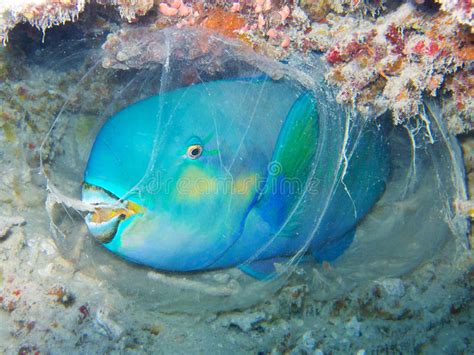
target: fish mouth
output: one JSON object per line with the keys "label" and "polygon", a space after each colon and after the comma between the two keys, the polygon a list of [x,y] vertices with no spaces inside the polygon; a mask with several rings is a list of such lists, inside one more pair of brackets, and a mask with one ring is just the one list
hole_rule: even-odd
{"label": "fish mouth", "polygon": [[87,214],[85,218],[86,225],[94,238],[98,241],[104,244],[108,243],[113,240],[121,223],[130,217],[145,214],[146,208],[132,201],[120,199],[119,197],[101,187],[84,182],[82,190],[82,200],[87,203],[93,206],[97,206],[94,211]]}

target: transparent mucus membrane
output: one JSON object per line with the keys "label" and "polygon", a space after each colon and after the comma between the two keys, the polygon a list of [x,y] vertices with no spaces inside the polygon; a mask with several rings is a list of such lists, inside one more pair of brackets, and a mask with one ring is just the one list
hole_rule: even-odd
{"label": "transparent mucus membrane", "polygon": [[[119,56],[104,44],[103,50],[84,53],[89,60],[80,82],[72,83],[67,98],[42,146],[42,165],[50,193],[47,204],[58,249],[79,268],[154,310],[197,312],[243,308],[266,299],[284,285],[305,281],[316,299],[335,297],[364,282],[405,274],[436,256],[455,259],[458,251],[467,246],[467,221],[453,209],[453,201],[466,199],[461,155],[456,140],[446,132],[435,102],[426,103],[426,115],[412,126],[391,127],[388,118],[363,117],[336,102],[333,89],[324,82],[325,65],[316,57],[284,64],[259,56],[240,43],[201,30],[167,29],[146,34],[135,28],[138,42],[117,45],[133,47],[136,54]],[[110,56],[123,59],[114,64]],[[133,42],[134,32],[127,36]]]}

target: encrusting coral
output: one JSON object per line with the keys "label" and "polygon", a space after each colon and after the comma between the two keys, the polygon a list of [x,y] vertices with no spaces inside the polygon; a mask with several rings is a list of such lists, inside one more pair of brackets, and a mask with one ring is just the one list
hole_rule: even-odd
{"label": "encrusting coral", "polygon": [[[5,0],[0,3],[0,41],[5,43],[8,39],[8,32],[17,24],[23,22],[27,22],[44,32],[47,29],[55,25],[59,25],[71,21],[75,21],[84,10],[87,3],[92,2],[89,0]],[[144,15],[154,6],[154,0],[97,0],[96,2],[100,4],[117,6],[121,16],[127,20],[132,21],[138,16]]]}
{"label": "encrusting coral", "polygon": [[340,87],[338,100],[355,105],[360,111],[380,113],[388,109],[392,110],[395,123],[402,123],[421,113],[423,96],[436,96],[440,93],[449,93],[446,97],[446,107],[456,106],[458,112],[449,112],[448,121],[452,132],[459,133],[471,129],[472,119],[472,82],[469,83],[469,73],[473,71],[474,48],[468,31],[459,26],[454,19],[441,11],[433,15],[428,15],[407,4],[374,22],[358,21],[352,18],[337,19],[331,23],[329,28],[319,24],[314,26],[317,30],[322,26],[329,31],[326,38],[322,41],[316,37],[316,44],[326,41],[332,44],[324,48],[326,59],[333,67],[327,76],[329,81]]}
{"label": "encrusting coral", "polygon": [[[127,32],[139,22],[149,28],[146,32],[173,26],[177,28],[196,26],[213,30],[225,36],[240,40],[255,50],[271,58],[283,59],[293,52],[315,51],[323,54],[330,67],[326,79],[339,88],[338,99],[357,108],[360,112],[377,115],[387,110],[392,111],[395,124],[406,123],[412,118],[423,114],[423,97],[443,95],[445,116],[450,131],[457,134],[473,129],[473,70],[474,49],[472,29],[474,14],[474,5],[471,1],[451,0],[418,0],[401,3],[395,1],[303,0],[299,5],[281,0],[256,0],[248,1],[226,0],[211,2],[200,0],[97,0],[98,4],[116,6],[121,17],[133,24],[121,30]],[[0,38],[5,44],[9,32],[18,22],[28,22],[43,31],[54,25],[75,20],[91,0],[22,0],[3,2],[0,6]],[[104,47],[104,58],[111,58],[111,37]],[[120,35],[122,49],[129,53],[132,45],[127,49],[126,36]],[[140,21],[139,17],[146,14],[146,21]]]}

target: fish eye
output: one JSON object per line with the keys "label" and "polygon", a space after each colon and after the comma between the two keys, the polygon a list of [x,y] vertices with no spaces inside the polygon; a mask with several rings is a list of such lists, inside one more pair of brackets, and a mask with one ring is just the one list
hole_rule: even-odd
{"label": "fish eye", "polygon": [[187,151],[186,155],[191,159],[195,159],[199,158],[202,154],[203,150],[203,148],[201,145],[197,144],[192,144],[194,145],[190,145],[187,149]]}

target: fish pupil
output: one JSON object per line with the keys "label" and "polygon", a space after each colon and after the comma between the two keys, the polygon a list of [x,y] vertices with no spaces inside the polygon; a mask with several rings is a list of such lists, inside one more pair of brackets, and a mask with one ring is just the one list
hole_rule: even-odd
{"label": "fish pupil", "polygon": [[188,151],[187,153],[188,157],[192,159],[196,159],[200,157],[202,153],[203,149],[202,146],[198,145],[193,145],[188,147]]}

